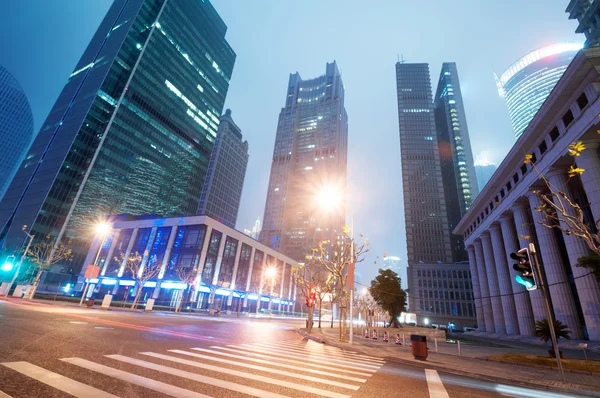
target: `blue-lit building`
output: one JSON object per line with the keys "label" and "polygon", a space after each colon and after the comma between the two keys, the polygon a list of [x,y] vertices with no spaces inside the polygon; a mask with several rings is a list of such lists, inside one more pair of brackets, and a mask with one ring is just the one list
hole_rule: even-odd
{"label": "blue-lit building", "polygon": [[541,48],[531,52],[515,62],[499,77],[496,76],[496,82],[500,97],[506,100],[509,114],[516,138],[520,136],[533,118],[577,53],[584,46],[579,43],[559,43]]}
{"label": "blue-lit building", "polygon": [[18,82],[7,70],[0,66],[0,152],[3,156],[0,156],[0,200],[1,200],[16,172],[30,144],[33,137],[33,118],[30,106],[26,96]]}
{"label": "blue-lit building", "polygon": [[[134,294],[136,283],[122,261],[138,253],[142,256],[141,267],[154,266],[160,269],[156,277],[150,279],[143,288],[143,299],[154,298],[157,304],[175,308],[177,302],[182,299],[195,309],[208,310],[212,301],[214,308],[251,313],[267,311],[278,312],[288,312],[293,310],[297,291],[290,270],[298,265],[294,260],[281,254],[246,235],[207,216],[160,218],[153,216],[120,216],[113,217],[110,235],[102,239],[98,237],[92,243],[85,264],[97,264],[101,268],[99,278],[87,280],[93,284],[89,294],[101,299],[106,294],[112,294],[115,300]],[[191,272],[195,277],[191,283],[183,283],[181,276]]]}
{"label": "blue-lit building", "polygon": [[74,259],[64,267],[76,274],[83,264],[92,237],[94,224],[111,214],[156,214],[167,216],[196,214],[204,179],[213,147],[236,56],[225,39],[227,27],[209,1],[131,0],[115,0],[97,30],[54,105],[0,204],[0,246],[5,245],[5,256],[19,252],[26,237],[20,228],[27,224],[36,241],[45,237],[55,242],[61,242],[73,249]]}

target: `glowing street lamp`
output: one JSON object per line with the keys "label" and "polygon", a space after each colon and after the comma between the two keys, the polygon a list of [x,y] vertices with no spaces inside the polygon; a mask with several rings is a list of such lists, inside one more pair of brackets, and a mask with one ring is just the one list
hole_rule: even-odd
{"label": "glowing street lamp", "polygon": [[317,193],[315,198],[316,202],[323,210],[327,211],[331,211],[335,210],[341,206],[342,202],[342,192],[334,187],[329,186],[325,186],[320,189]]}
{"label": "glowing street lamp", "polygon": [[7,272],[12,270],[14,266],[15,255],[11,255],[7,257],[6,261],[4,262],[0,268],[1,271]]}
{"label": "glowing street lamp", "polygon": [[[111,224],[104,222],[98,222],[94,227],[95,234],[100,237],[101,235],[102,239],[97,253],[93,263],[93,267],[95,267],[97,263],[103,246],[106,238],[110,233],[112,229]],[[79,305],[81,306],[86,295],[89,287],[89,282],[86,282],[81,298]]]}

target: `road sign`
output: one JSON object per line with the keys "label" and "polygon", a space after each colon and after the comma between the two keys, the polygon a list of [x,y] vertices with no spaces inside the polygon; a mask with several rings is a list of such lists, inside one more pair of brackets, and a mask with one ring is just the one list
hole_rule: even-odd
{"label": "road sign", "polygon": [[100,266],[99,266],[91,264],[87,266],[84,276],[87,279],[93,279],[98,277],[100,270]]}

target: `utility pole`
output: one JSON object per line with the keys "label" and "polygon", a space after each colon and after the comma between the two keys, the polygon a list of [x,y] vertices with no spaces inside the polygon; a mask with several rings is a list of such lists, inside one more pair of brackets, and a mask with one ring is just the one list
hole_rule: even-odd
{"label": "utility pole", "polygon": [[354,247],[354,218],[352,215],[351,222],[351,253],[352,259],[349,265],[348,271],[350,279],[349,283],[350,295],[350,309],[349,313],[350,321],[350,330],[349,343],[353,345],[353,307],[354,285],[355,258]]}
{"label": "utility pole", "polygon": [[5,296],[8,296],[11,288],[17,278],[18,275],[23,262],[28,253],[31,244],[35,236],[30,234],[26,231],[27,227],[25,224],[22,228],[23,232],[26,234],[29,239],[29,241],[24,252],[21,257],[17,265],[16,270],[11,281],[9,286],[6,292]]}
{"label": "utility pole", "polygon": [[558,369],[560,373],[562,382],[565,382],[564,371],[562,366],[556,334],[554,327],[554,318],[550,303],[550,298],[546,282],[546,276],[544,270],[539,262],[534,243],[529,243],[529,251],[533,260],[535,272],[540,276],[540,281],[539,285],[543,295],[552,342],[553,347],[557,363]]}

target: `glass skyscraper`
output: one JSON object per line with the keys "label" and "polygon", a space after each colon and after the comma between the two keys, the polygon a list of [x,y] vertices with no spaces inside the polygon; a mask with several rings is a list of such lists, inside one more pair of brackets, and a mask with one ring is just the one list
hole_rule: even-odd
{"label": "glass skyscraper", "polygon": [[231,110],[227,109],[225,114],[221,118],[215,145],[210,160],[197,213],[199,215],[207,215],[230,227],[235,228],[243,187],[248,159],[248,142],[243,140],[241,130],[234,122],[231,116]]}
{"label": "glass skyscraper", "polygon": [[0,200],[1,200],[18,168],[31,142],[33,134],[33,118],[30,106],[26,96],[16,79],[4,68],[0,65],[0,182]]}
{"label": "glass skyscraper", "polygon": [[444,189],[445,200],[448,218],[450,238],[454,261],[468,261],[462,236],[453,235],[451,231],[457,226],[462,216],[466,213],[478,192],[478,187],[465,112],[456,64],[452,62],[443,63],[434,100],[435,116],[436,121],[440,160]]}
{"label": "glass skyscraper", "polygon": [[584,46],[576,43],[560,43],[538,49],[521,58],[509,67],[498,79],[496,75],[496,82],[500,96],[506,100],[509,114],[515,135],[517,140],[533,118],[577,53]]}
{"label": "glass skyscraper", "polygon": [[449,263],[453,261],[453,253],[450,238],[449,222],[444,191],[444,182],[441,164],[432,97],[429,67],[428,63],[409,63],[397,62],[396,67],[397,90],[402,174],[408,262],[409,265],[420,262],[431,263]]}
{"label": "glass skyscraper", "polygon": [[[344,86],[335,61],[327,64],[325,75],[309,80],[302,80],[298,73],[291,74],[286,93],[285,105],[280,111],[261,235],[263,243],[298,261],[304,261],[306,254],[320,241],[332,237],[335,230],[339,230],[345,222],[345,205],[347,166],[348,121],[344,103]],[[339,203],[325,210],[319,200],[320,196],[328,200],[336,199]]]}
{"label": "glass skyscraper", "polygon": [[47,118],[0,205],[0,240],[8,252],[20,250],[25,237],[20,227],[27,224],[37,239],[45,237],[55,242],[61,241],[74,248],[73,271],[81,267],[95,223],[110,214],[127,213],[155,213],[161,216],[195,215],[236,56],[225,39],[226,26],[209,1],[151,0],[115,0],[74,70]]}
{"label": "glass skyscraper", "polygon": [[584,33],[586,39],[585,46],[588,47],[596,46],[600,44],[600,26],[598,22],[600,19],[600,0],[570,0],[566,10],[569,15],[569,19],[576,19],[579,23],[575,33]]}

